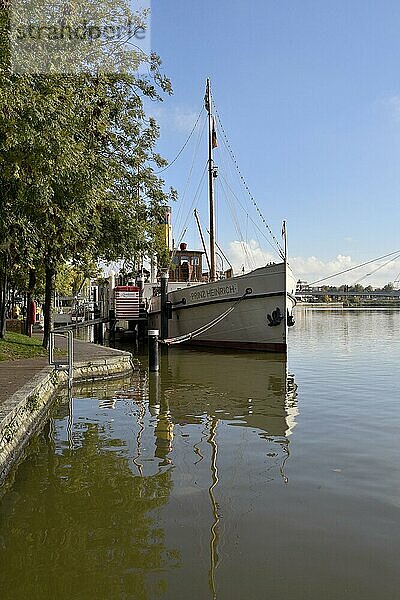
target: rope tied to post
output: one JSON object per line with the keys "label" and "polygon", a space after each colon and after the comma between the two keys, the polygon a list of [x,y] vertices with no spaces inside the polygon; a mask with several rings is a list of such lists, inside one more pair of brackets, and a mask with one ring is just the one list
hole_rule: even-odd
{"label": "rope tied to post", "polygon": [[164,340],[159,340],[159,342],[166,345],[170,345],[179,344],[198,336],[207,331],[219,323],[235,310],[245,297],[252,293],[251,288],[247,288],[241,297],[236,301],[234,305],[230,306],[227,310],[212,320],[210,322],[195,330],[186,334],[172,338],[168,338]]}

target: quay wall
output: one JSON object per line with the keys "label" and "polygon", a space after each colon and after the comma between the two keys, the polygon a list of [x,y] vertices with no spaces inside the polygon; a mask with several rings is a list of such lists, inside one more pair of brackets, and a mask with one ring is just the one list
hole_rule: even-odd
{"label": "quay wall", "polygon": [[[28,383],[0,405],[0,484],[4,481],[12,466],[17,462],[30,438],[41,426],[46,419],[54,397],[68,384],[68,374],[64,371],[57,371],[50,366],[45,368],[34,376]],[[133,370],[133,362],[132,355],[127,352],[120,352],[113,350],[116,355],[98,358],[93,358],[88,361],[74,363],[74,382],[92,381],[100,379],[115,378],[130,374]]]}

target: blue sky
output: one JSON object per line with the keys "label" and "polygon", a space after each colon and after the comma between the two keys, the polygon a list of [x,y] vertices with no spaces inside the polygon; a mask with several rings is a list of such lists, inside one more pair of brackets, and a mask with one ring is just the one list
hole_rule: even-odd
{"label": "blue sky", "polygon": [[[281,1],[257,0],[247,3],[236,0],[202,1],[152,0],[151,46],[162,58],[164,71],[172,80],[174,95],[151,109],[161,125],[160,152],[168,159],[172,159],[185,141],[202,105],[206,76],[212,79],[214,98],[240,167],[257,202],[278,237],[282,219],[287,219],[290,255],[297,275],[310,281],[399,248],[400,198],[400,3],[390,0],[379,2],[368,0]],[[167,185],[173,185],[182,196],[192,159],[195,138],[176,164],[163,173]],[[235,262],[238,237],[228,218],[229,206],[221,203],[217,211],[220,241]],[[360,283],[377,285],[393,280],[400,271],[400,260]],[[193,170],[193,180],[185,201],[188,210],[206,157],[200,154],[200,171]],[[261,253],[267,254],[269,247],[249,234],[246,240],[262,263]],[[206,191],[205,187],[198,211],[206,216]],[[370,269],[347,277],[347,282],[354,282]],[[243,212],[241,217],[242,233],[248,219]],[[219,156],[220,148],[215,152],[215,163],[227,159]],[[186,210],[173,206],[175,215]],[[187,240],[198,245],[196,236]]]}

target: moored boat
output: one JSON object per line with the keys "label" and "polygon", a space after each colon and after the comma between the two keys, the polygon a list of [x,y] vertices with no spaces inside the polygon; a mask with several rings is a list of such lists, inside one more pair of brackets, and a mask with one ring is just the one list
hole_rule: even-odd
{"label": "moored boat", "polygon": [[[295,295],[296,283],[287,258],[286,229],[285,222],[282,231],[285,249],[281,251],[281,262],[269,264],[232,278],[232,271],[226,273],[223,279],[216,269],[214,198],[214,179],[218,176],[213,157],[213,150],[216,146],[215,122],[211,109],[211,98],[210,83],[207,79],[205,105],[208,115],[208,172],[209,194],[209,257],[204,244],[204,248],[209,268],[207,281],[200,282],[201,276],[197,277],[197,281],[191,281],[190,274],[194,267],[189,262],[189,256],[185,256],[186,263],[182,264],[181,259],[179,270],[186,273],[182,281],[173,284],[174,289],[169,291],[166,298],[162,299],[160,295],[154,295],[149,302],[149,328],[161,330],[166,344],[187,343],[206,346],[279,352],[287,352],[288,327],[294,324],[292,310],[295,304]],[[162,321],[167,319],[168,312],[168,334],[166,336]],[[173,258],[180,252],[175,250],[171,252]]]}
{"label": "moored boat", "polygon": [[[288,327],[293,324],[292,310],[295,304],[295,279],[288,264],[284,262],[265,266],[240,276],[203,284],[186,286],[168,293],[168,300],[172,309],[168,323],[168,339],[170,343],[177,342],[208,346],[253,350],[287,352],[287,343]],[[156,296],[151,299],[149,310],[149,323],[151,328],[161,329],[161,296]]]}

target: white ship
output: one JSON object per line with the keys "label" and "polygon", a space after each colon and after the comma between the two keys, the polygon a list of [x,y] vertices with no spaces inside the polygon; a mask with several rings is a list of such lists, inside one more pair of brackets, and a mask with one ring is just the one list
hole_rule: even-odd
{"label": "white ship", "polygon": [[[168,341],[173,342],[181,342],[206,346],[278,352],[286,352],[288,328],[293,322],[292,311],[294,304],[295,279],[287,262],[262,267],[242,276],[193,286],[187,286],[168,293],[172,315],[168,322]],[[149,313],[149,328],[161,329],[161,295],[151,298]]]}
{"label": "white ship", "polygon": [[[177,266],[186,267],[187,274],[186,281],[171,283],[167,296],[156,295],[151,298],[149,306],[149,328],[161,330],[161,336],[167,344],[185,343],[205,346],[264,351],[287,352],[288,327],[294,324],[292,310],[295,304],[295,295],[296,283],[287,259],[285,226],[283,227],[284,247],[282,262],[269,264],[239,276],[218,279],[215,259],[214,188],[215,169],[213,159],[214,137],[214,120],[211,110],[210,84],[208,79],[205,102],[209,122],[208,149],[210,234],[209,263],[209,282],[195,284],[189,272],[199,267],[199,260],[192,257],[185,247],[173,254],[179,258]],[[200,276],[196,278],[201,281],[201,253],[197,253],[200,257]],[[182,264],[184,258],[188,263]]]}

